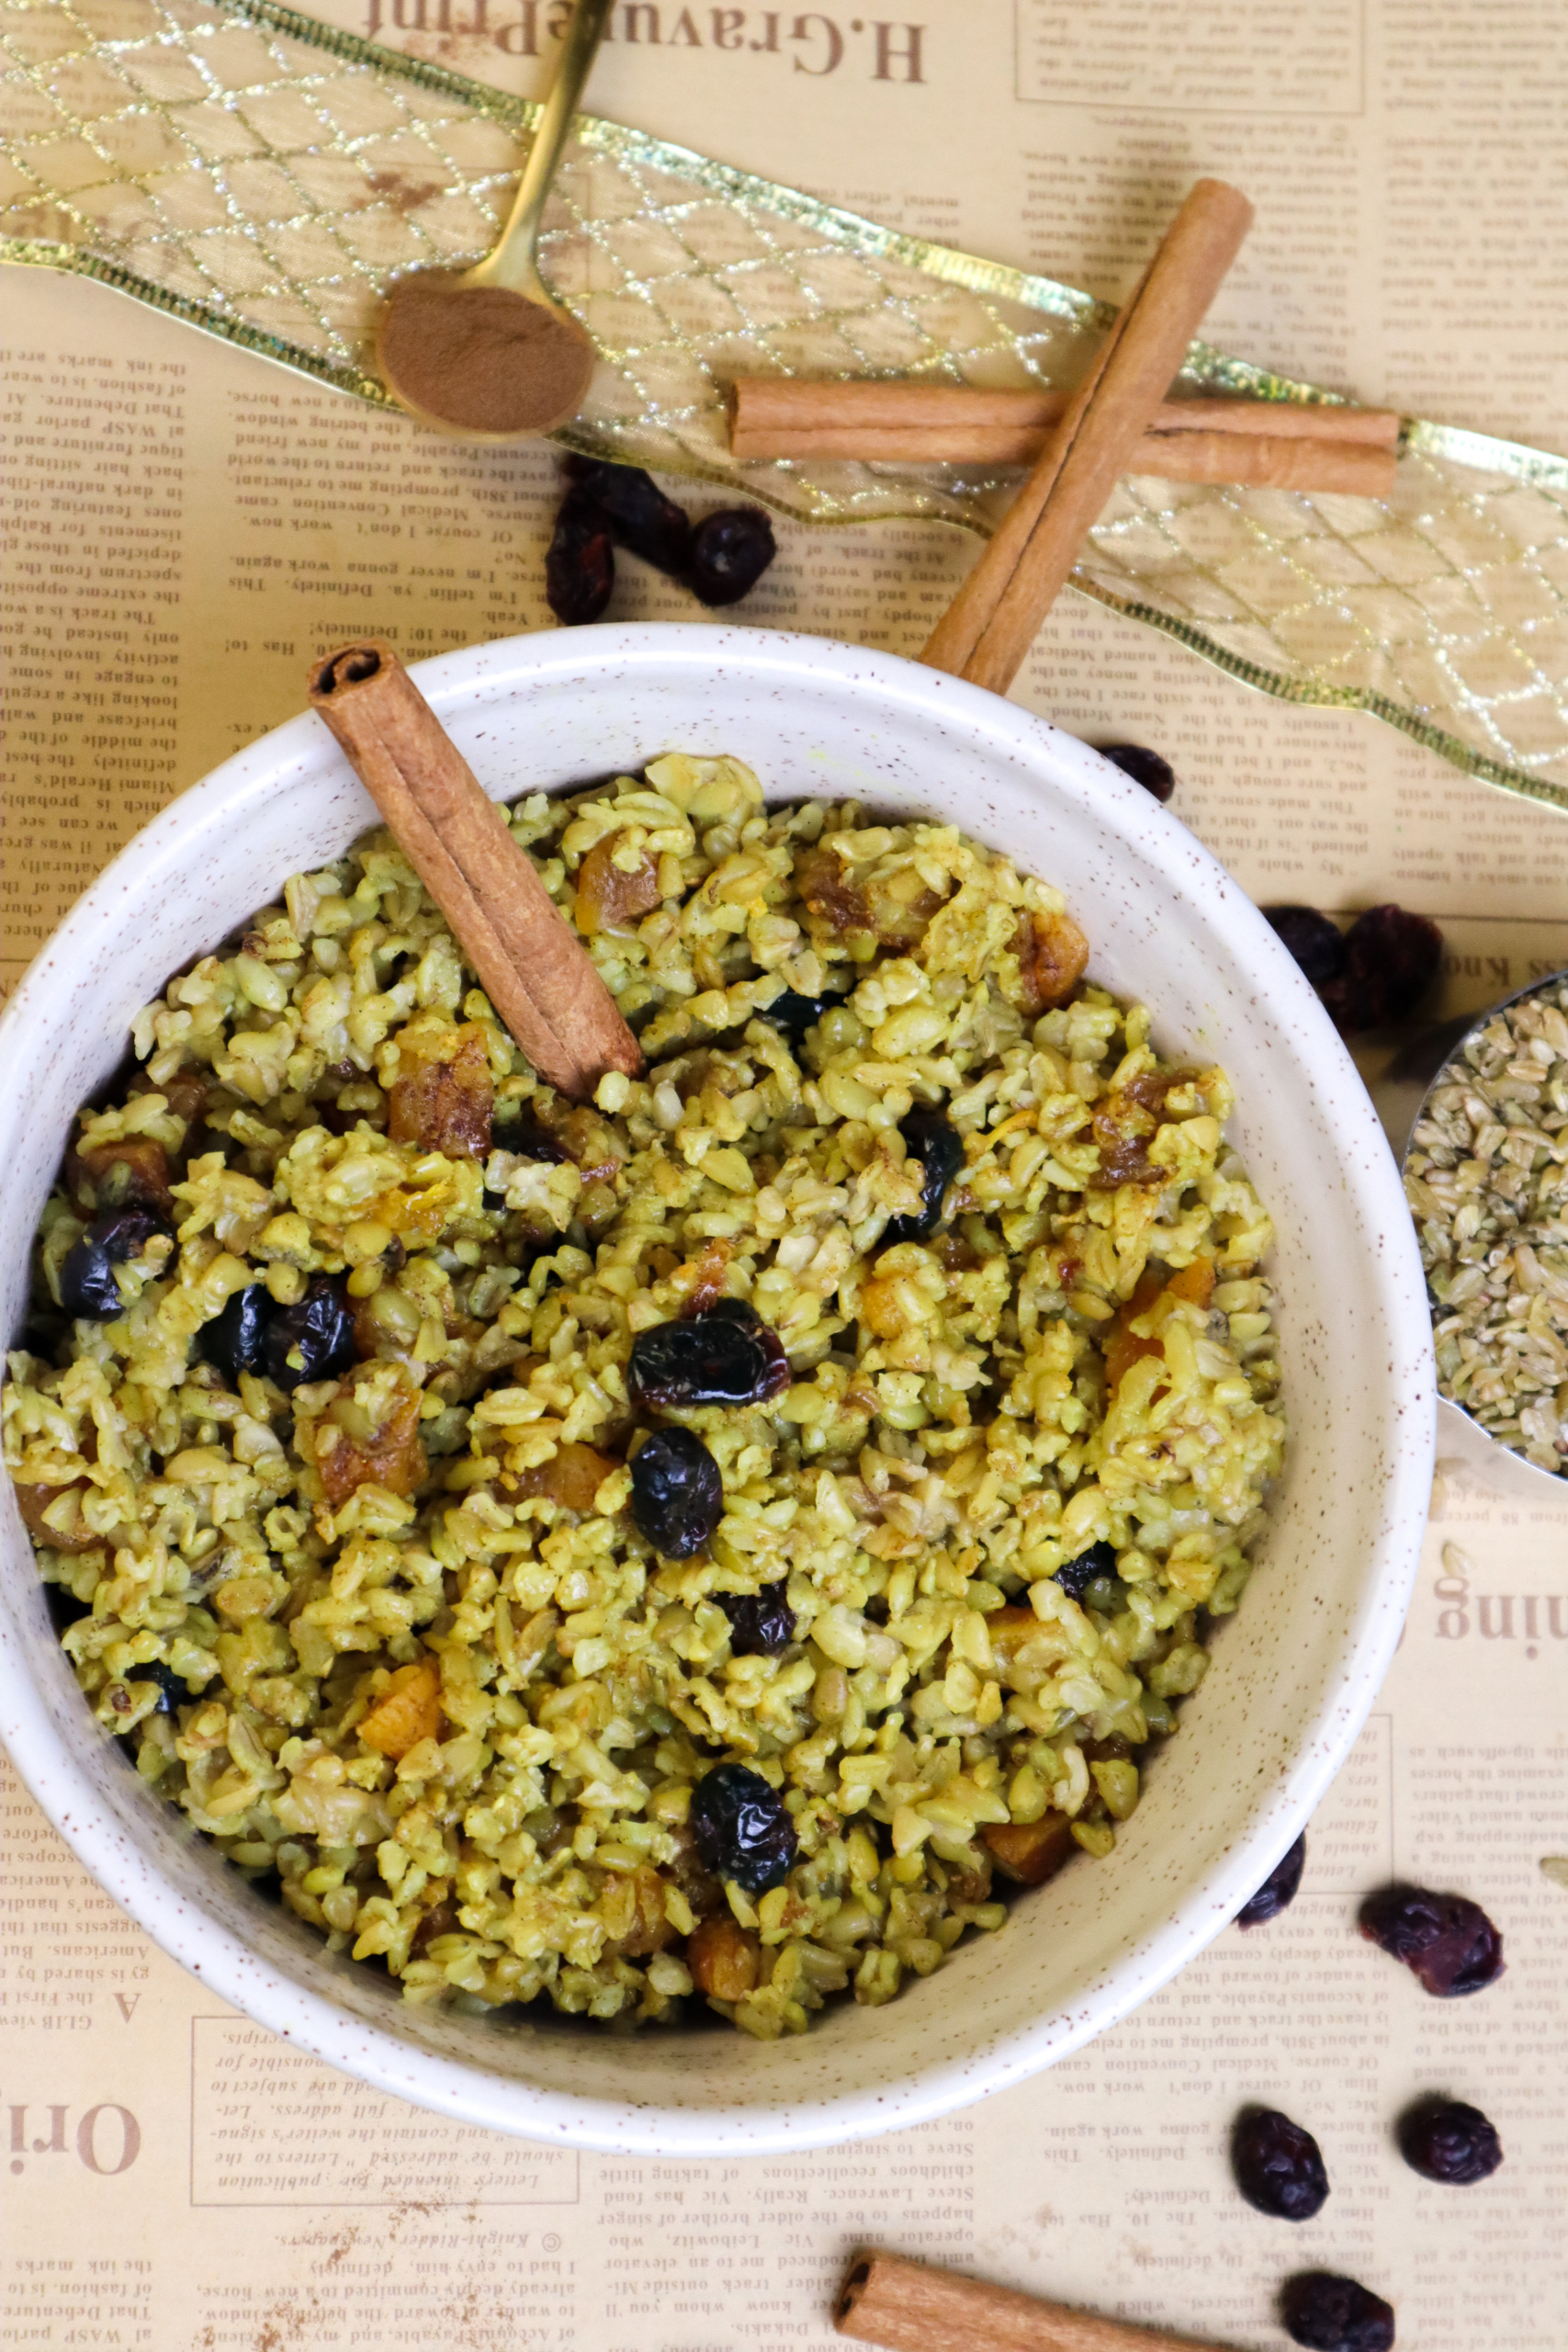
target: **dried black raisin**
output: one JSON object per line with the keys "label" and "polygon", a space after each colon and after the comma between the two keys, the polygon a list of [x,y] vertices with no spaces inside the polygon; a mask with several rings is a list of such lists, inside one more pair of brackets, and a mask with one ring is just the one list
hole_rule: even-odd
{"label": "dried black raisin", "polygon": [[354,1359],[352,1316],[339,1281],[321,1274],[310,1281],[302,1298],[293,1306],[275,1311],[265,1332],[264,1351],[266,1373],[278,1386],[288,1391],[306,1383],[322,1380],[344,1371]]}
{"label": "dried black raisin", "polygon": [[732,605],[750,592],[773,560],[776,549],[771,521],[760,508],[720,509],[704,517],[692,531],[686,576],[696,595],[710,608]]}
{"label": "dried black raisin", "polygon": [[750,1595],[717,1593],[711,1596],[731,1624],[731,1650],[733,1656],[778,1656],[795,1639],[795,1619],[786,1599],[787,1579],[782,1578]]}
{"label": "dried black raisin", "polygon": [[1325,2272],[1309,2272],[1289,2279],[1281,2292],[1280,2305],[1282,2324],[1293,2342],[1312,2352],[1390,2352],[1395,2342],[1394,2312],[1388,2303],[1351,2278]]}
{"label": "dried black raisin", "polygon": [[824,1014],[844,1001],[838,996],[810,997],[787,989],[761,1012],[759,1017],[785,1032],[797,1051],[807,1029],[820,1021]]}
{"label": "dried black raisin", "polygon": [[922,1170],[922,1201],[919,1214],[889,1218],[884,1238],[888,1245],[927,1238],[941,1224],[946,1192],[965,1163],[962,1140],[940,1108],[919,1106],[901,1122],[899,1129],[908,1157],[919,1160]]}
{"label": "dried black raisin", "polygon": [[255,1374],[264,1367],[265,1337],[268,1323],[279,1311],[263,1283],[256,1283],[231,1295],[220,1313],[201,1329],[195,1343],[197,1356],[215,1366],[235,1386],[241,1371]]}
{"label": "dried black raisin", "polygon": [[1235,1924],[1246,1930],[1270,1920],[1290,1905],[1299,1890],[1305,1859],[1305,1833],[1300,1835],[1270,1873],[1237,1914]]}
{"label": "dried black raisin", "polygon": [[1117,1573],[1117,1553],[1109,1542],[1100,1540],[1055,1572],[1055,1579],[1073,1600],[1082,1602],[1089,1584],[1100,1577],[1114,1577]]}
{"label": "dried black raisin", "polygon": [[1429,1994],[1442,1998],[1467,1995],[1493,1984],[1504,1972],[1502,1935],[1480,1907],[1466,1897],[1396,1883],[1374,1893],[1363,1902],[1358,1917],[1361,1933],[1386,1952],[1407,1964]]}
{"label": "dried black raisin", "polygon": [[1357,919],[1345,939],[1345,962],[1339,974],[1319,990],[1325,1005],[1345,1035],[1396,1023],[1411,1013],[1438,972],[1443,944],[1441,932],[1432,921],[1389,903],[1370,909]]}
{"label": "dried black raisin", "polygon": [[615,571],[610,523],[602,507],[587,492],[572,490],[559,510],[546,560],[546,598],[550,610],[564,626],[581,626],[598,620],[605,609],[614,586]]}
{"label": "dried black raisin", "polygon": [[1481,2110],[1461,2101],[1429,2098],[1419,2103],[1402,2118],[1397,2132],[1401,2152],[1411,2167],[1430,2180],[1451,2185],[1470,2185],[1490,2177],[1503,2162],[1503,2149],[1495,2128]]}
{"label": "dried black raisin", "polygon": [[1255,2108],[1245,2110],[1234,2129],[1232,2153],[1235,2177],[1243,2195],[1258,2211],[1292,2222],[1303,2222],[1319,2212],[1327,2197],[1329,2186],[1321,2154],[1314,2137],[1278,2110]]}
{"label": "dried black raisin", "polygon": [[158,1686],[159,1696],[152,1713],[173,1714],[177,1705],[188,1702],[192,1694],[184,1679],[166,1664],[160,1661],[130,1668],[123,1678],[126,1682],[151,1681]]}
{"label": "dried black raisin", "polygon": [[653,1432],[639,1447],[631,1462],[631,1513],[638,1531],[664,1556],[679,1560],[705,1550],[723,1512],[723,1481],[717,1464],[697,1435],[682,1429]]}
{"label": "dried black raisin", "polygon": [[111,1267],[138,1257],[155,1235],[171,1236],[171,1227],[164,1216],[142,1207],[123,1207],[96,1219],[67,1254],[60,1269],[61,1301],[64,1312],[72,1317],[102,1320],[119,1316],[123,1303]]}
{"label": "dried black raisin", "polygon": [[1288,904],[1264,908],[1260,910],[1308,980],[1319,989],[1337,978],[1345,966],[1346,939],[1330,917],[1309,906]]}
{"label": "dried black raisin", "polygon": [[1128,742],[1100,747],[1101,754],[1163,804],[1170,800],[1178,779],[1171,766],[1162,756],[1144,747]]}
{"label": "dried black raisin", "polygon": [[699,1859],[716,1876],[735,1882],[755,1897],[784,1883],[795,1862],[798,1845],[795,1828],[781,1797],[759,1773],[735,1763],[716,1766],[697,1783],[691,1804],[690,1823]]}
{"label": "dried black raisin", "polygon": [[680,1410],[709,1406],[739,1407],[768,1402],[789,1384],[789,1368],[779,1336],[741,1302],[725,1300],[710,1310],[640,1332],[632,1343],[627,1384],[634,1401],[663,1409]]}
{"label": "dried black raisin", "polygon": [[668,574],[680,575],[686,564],[692,526],[684,511],[660,491],[644,469],[576,456],[568,460],[568,473],[581,491],[594,502],[608,519],[616,541]]}

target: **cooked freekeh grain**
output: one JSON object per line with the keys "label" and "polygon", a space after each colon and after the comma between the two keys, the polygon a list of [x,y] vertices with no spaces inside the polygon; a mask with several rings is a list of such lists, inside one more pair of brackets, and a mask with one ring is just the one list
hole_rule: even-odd
{"label": "cooked freekeh grain", "polygon": [[[412,2000],[529,2001],[626,2022],[675,2018],[693,1989],[756,2037],[799,2030],[831,1994],[878,2004],[1006,1914],[992,1878],[1038,1883],[1077,1849],[1103,1857],[1138,1799],[1138,1754],[1206,1669],[1201,1618],[1235,1608],[1281,1443],[1259,1203],[1221,1137],[1231,1098],[1222,1071],[1157,1063],[1145,1014],[1083,984],[1042,1012],[1042,940],[1073,940],[1058,894],[942,826],[874,823],[854,805],[773,809],[739,763],[674,757],[570,800],[524,799],[510,820],[642,1038],[648,1078],[606,1077],[592,1107],[570,1107],[536,1081],[473,984],[443,922],[385,833],[306,876],[137,1019],[132,1090],[82,1117],[71,1168],[91,1172],[94,1201],[60,1190],[43,1217],[33,1351],[12,1356],[6,1446],[45,1577],[86,1607],[62,1637],[99,1721],[130,1741],[141,1770],[248,1872],[277,1874],[288,1905],[358,1957],[383,1956]],[[789,1376],[740,1406],[637,1402],[626,1376],[634,1339],[673,1318],[731,1309],[783,1343]],[[693,1835],[693,1792],[719,1766],[744,1766],[783,1801],[786,1878],[756,1897],[710,1874]],[[629,1510],[635,1448],[660,1427],[695,1435],[723,1478],[722,1517],[699,1553],[660,1557]],[[150,1220],[103,1319],[60,1317],[60,1268],[97,1207],[166,1176],[174,1231]],[[889,1244],[892,1220],[931,1221],[916,1109],[941,1108],[962,1149],[931,1230]],[[351,1357],[321,1377],[291,1336],[329,1291],[349,1321]],[[766,1596],[777,1639],[741,1637],[746,1596]],[[1089,1555],[1109,1566],[1072,1599],[1056,1573]],[[765,1017],[786,990],[810,1020]]]}

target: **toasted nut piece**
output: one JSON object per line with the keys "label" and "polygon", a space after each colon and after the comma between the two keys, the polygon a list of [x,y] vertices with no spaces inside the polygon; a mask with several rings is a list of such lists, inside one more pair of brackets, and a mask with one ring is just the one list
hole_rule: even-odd
{"label": "toasted nut piece", "polygon": [[400,1759],[423,1739],[437,1736],[442,1724],[440,1665],[435,1658],[428,1657],[396,1670],[386,1692],[356,1726],[362,1743],[386,1756]]}
{"label": "toasted nut piece", "polygon": [[20,1515],[30,1533],[40,1543],[65,1553],[77,1553],[106,1544],[110,1539],[89,1532],[78,1518],[76,1532],[63,1536],[45,1521],[43,1515],[46,1509],[63,1496],[73,1492],[84,1496],[88,1490],[88,1481],[81,1479],[61,1486],[15,1484],[14,1489]]}
{"label": "toasted nut piece", "polygon": [[729,1915],[717,1915],[702,1922],[687,1940],[686,1962],[697,1989],[713,1997],[733,2003],[755,1988],[760,1970],[761,1948],[757,1936],[742,1928]]}
{"label": "toasted nut piece", "polygon": [[68,1156],[67,1171],[74,1204],[88,1215],[127,1206],[146,1206],[167,1217],[173,1209],[167,1159],[164,1145],[147,1136],[132,1136],[89,1150],[74,1150]]}
{"label": "toasted nut piece", "polygon": [[[367,1437],[357,1441],[343,1430],[335,1430],[335,1444],[317,1464],[330,1507],[335,1511],[361,1484],[372,1483],[400,1498],[412,1495],[426,1476],[427,1461],[419,1434],[422,1407],[421,1392],[412,1388],[400,1397],[389,1418]],[[340,1386],[340,1399],[353,1399],[354,1383],[352,1377]]]}
{"label": "toasted nut piece", "polygon": [[494,1091],[484,1034],[478,1023],[467,1023],[453,1031],[421,1041],[430,1049],[421,1059],[413,1060],[413,1040],[400,1047],[408,1061],[389,1089],[389,1138],[394,1142],[409,1142],[447,1157],[484,1158],[491,1148]]}
{"label": "toasted nut piece", "polygon": [[1063,1003],[1084,975],[1090,946],[1081,928],[1066,913],[1036,913],[1021,916],[1014,945],[1020,970],[1020,1009],[1031,1019]]}
{"label": "toasted nut piece", "polygon": [[1037,1822],[1026,1825],[1009,1823],[984,1826],[981,1836],[1005,1875],[1026,1885],[1038,1885],[1052,1877],[1068,1857],[1073,1846],[1071,1820],[1064,1814],[1050,1811]]}

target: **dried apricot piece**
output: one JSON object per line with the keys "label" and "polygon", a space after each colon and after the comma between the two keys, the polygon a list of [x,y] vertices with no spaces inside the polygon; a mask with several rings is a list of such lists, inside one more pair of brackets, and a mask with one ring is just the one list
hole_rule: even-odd
{"label": "dried apricot piece", "polygon": [[434,1657],[429,1656],[394,1671],[387,1690],[356,1726],[362,1744],[387,1757],[400,1759],[423,1740],[437,1736],[442,1724],[440,1665]]}
{"label": "dried apricot piece", "polygon": [[1005,1875],[1026,1885],[1043,1883],[1060,1869],[1072,1850],[1071,1821],[1066,1815],[1051,1811],[1032,1824],[987,1824],[982,1830],[983,1838]]}

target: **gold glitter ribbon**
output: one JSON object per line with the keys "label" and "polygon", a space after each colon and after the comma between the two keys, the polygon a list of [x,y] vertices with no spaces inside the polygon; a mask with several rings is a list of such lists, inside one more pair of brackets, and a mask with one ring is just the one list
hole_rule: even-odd
{"label": "gold glitter ribbon", "polygon": [[[538,109],[446,69],[385,51],[267,0],[12,0],[0,12],[0,260],[78,272],[364,400],[388,401],[373,371],[371,323],[389,282],[411,266],[463,266],[487,251],[506,211]],[[722,484],[812,523],[932,517],[987,533],[1017,479],[994,469],[838,462],[738,463],[728,450],[723,386],[739,374],[910,377],[993,385],[1071,384],[1113,313],[1077,289],[889,229],[627,128],[584,116],[568,149],[541,243],[543,273],[594,337],[601,357],[586,409],[558,438],[579,449]],[[1391,500],[1124,480],[1086,545],[1073,582],[1102,604],[1164,631],[1250,685],[1290,701],[1367,709],[1479,778],[1568,812],[1568,459],[1418,419],[1407,423]],[[1185,387],[1306,404],[1336,397],[1194,344],[1182,377]]]}

